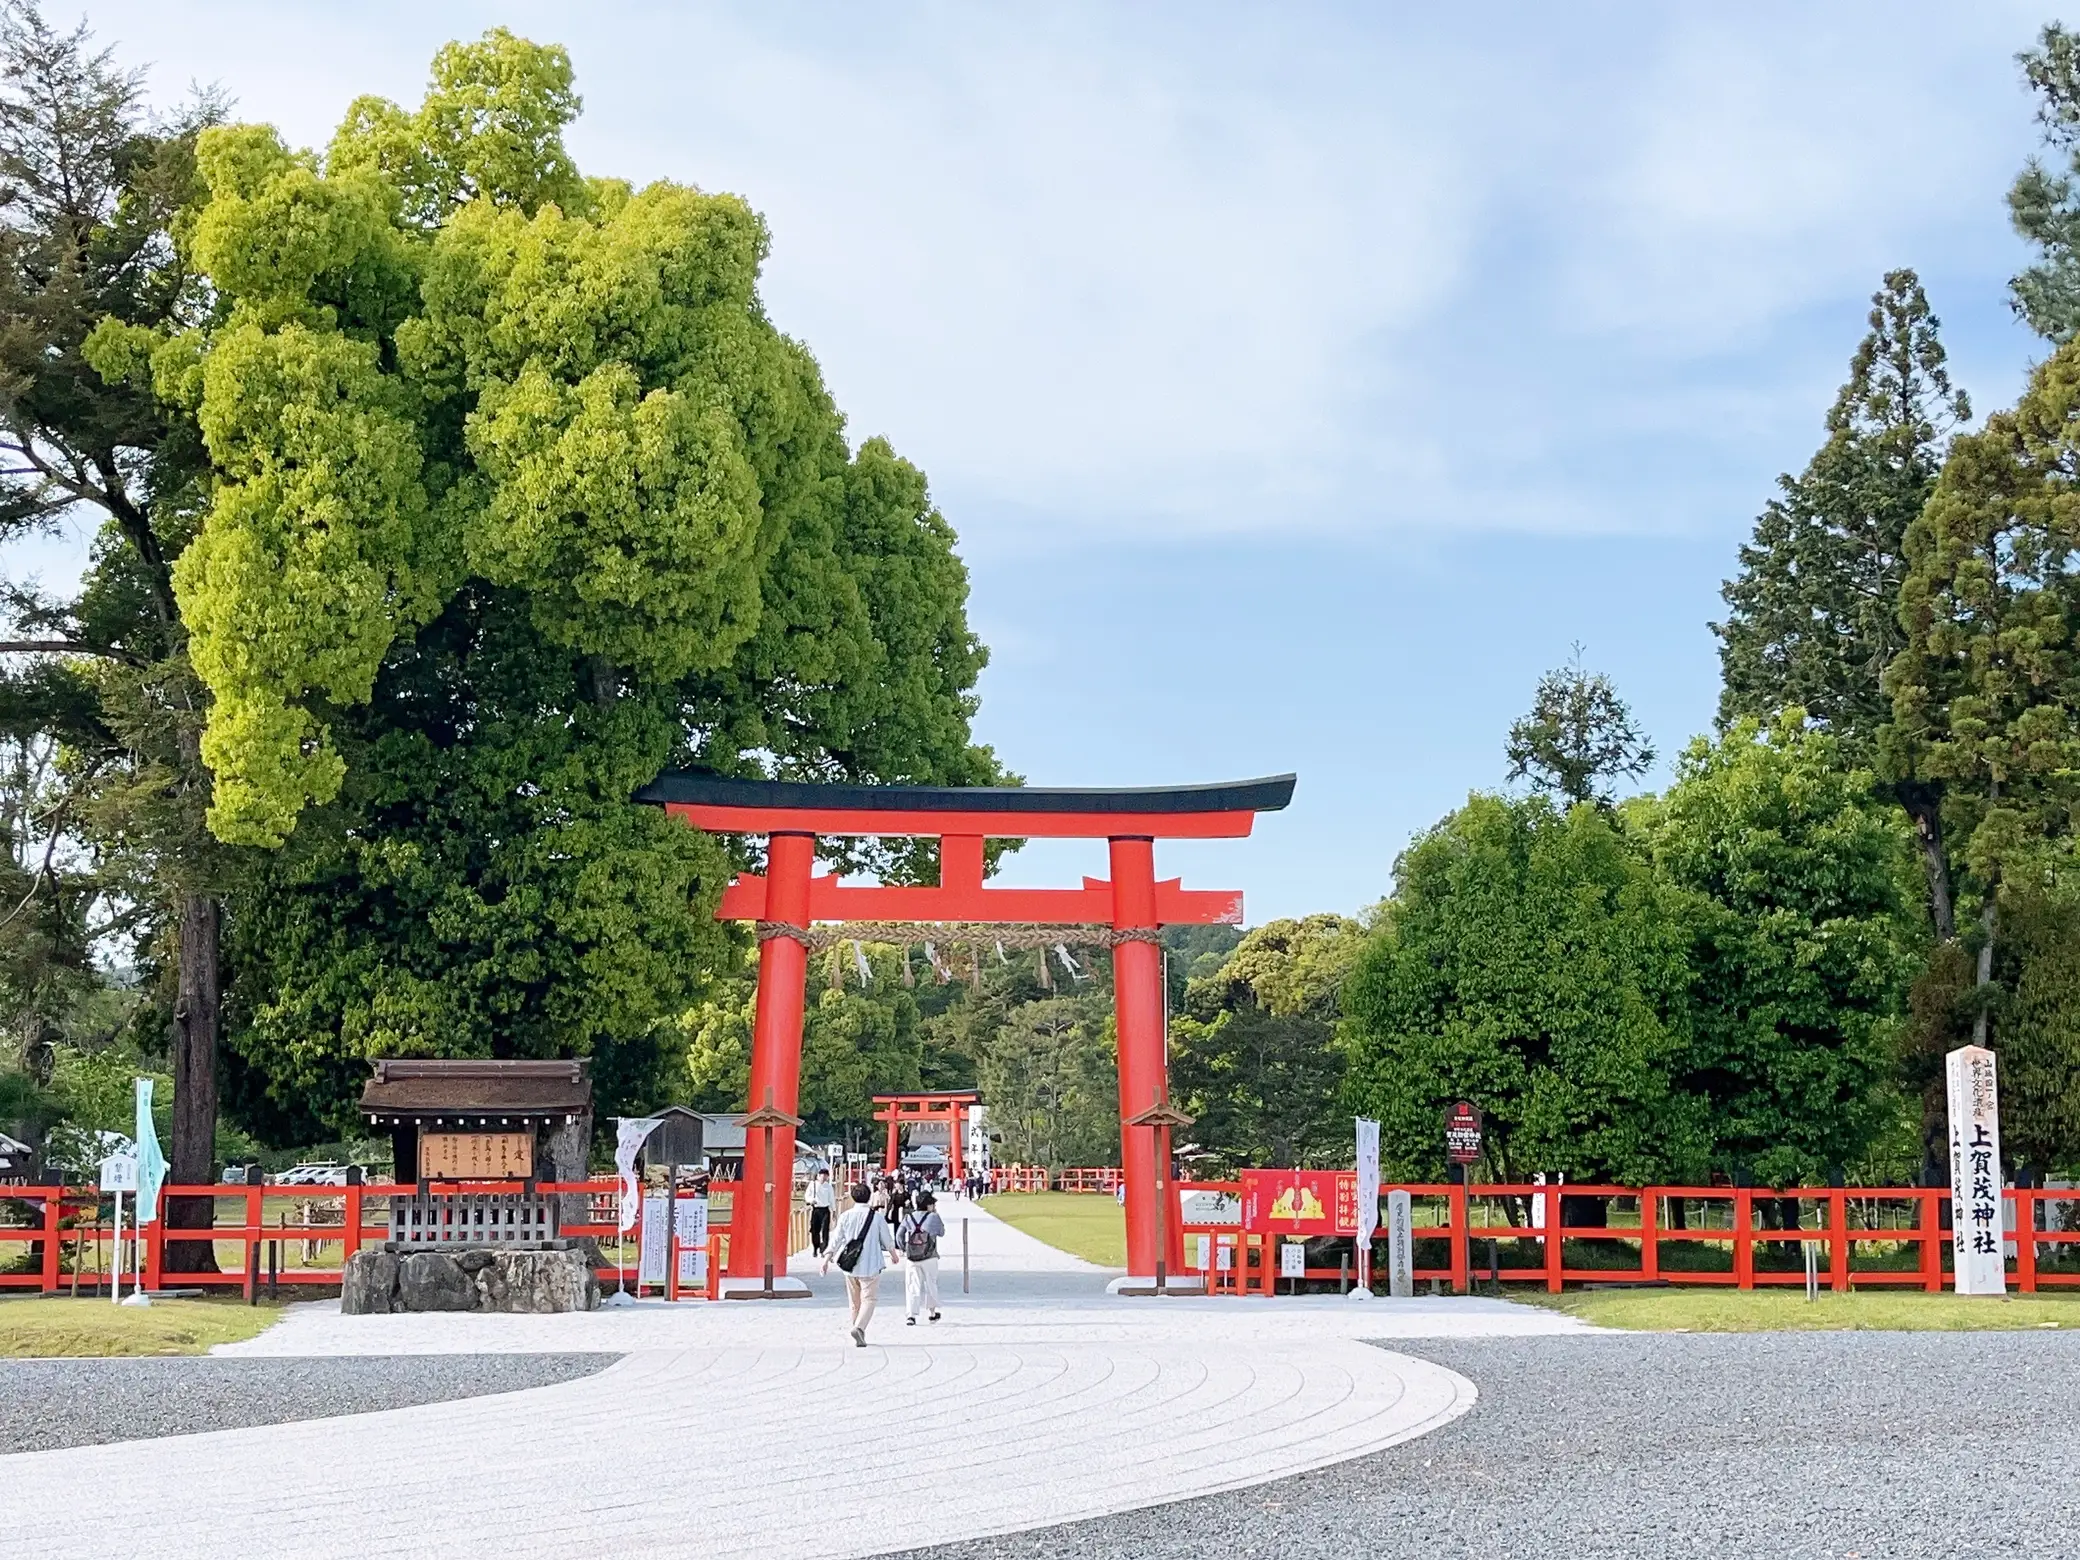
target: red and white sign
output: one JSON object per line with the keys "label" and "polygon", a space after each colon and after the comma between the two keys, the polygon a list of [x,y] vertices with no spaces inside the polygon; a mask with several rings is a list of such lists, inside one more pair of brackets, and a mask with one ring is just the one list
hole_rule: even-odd
{"label": "red and white sign", "polygon": [[1481,1152],[1483,1131],[1483,1114],[1468,1102],[1460,1101],[1446,1112],[1444,1129],[1447,1162],[1457,1164],[1472,1164],[1478,1161]]}
{"label": "red and white sign", "polygon": [[1352,1171],[1295,1170],[1246,1170],[1241,1173],[1243,1229],[1251,1233],[1296,1236],[1356,1235],[1357,1229],[1357,1176]]}

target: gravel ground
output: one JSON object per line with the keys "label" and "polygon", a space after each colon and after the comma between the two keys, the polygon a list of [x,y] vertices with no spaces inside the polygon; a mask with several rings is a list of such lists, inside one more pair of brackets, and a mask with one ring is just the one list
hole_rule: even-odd
{"label": "gravel ground", "polygon": [[0,1361],[0,1454],[289,1422],[411,1406],[562,1383],[594,1373],[620,1357],[609,1353],[549,1355],[475,1355],[306,1358],[242,1358],[190,1357]]}
{"label": "gravel ground", "polygon": [[911,1552],[911,1560],[1158,1560],[1162,1557],[1337,1557],[1515,1560],[1771,1557],[1780,1560],[2070,1556],[2080,1552],[2080,1334],[2034,1333],[1631,1335],[1408,1343],[1396,1347],[1463,1373],[1480,1388],[1478,1405],[1454,1424],[1383,1453],[1251,1489],[993,1540]]}

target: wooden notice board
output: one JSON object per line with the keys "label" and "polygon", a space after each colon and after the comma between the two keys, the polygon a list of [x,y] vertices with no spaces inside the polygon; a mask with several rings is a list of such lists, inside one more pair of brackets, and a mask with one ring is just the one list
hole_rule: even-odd
{"label": "wooden notice board", "polygon": [[474,1180],[527,1179],[533,1175],[533,1133],[523,1132],[438,1133],[429,1131],[420,1137],[419,1174],[421,1179],[463,1179]]}

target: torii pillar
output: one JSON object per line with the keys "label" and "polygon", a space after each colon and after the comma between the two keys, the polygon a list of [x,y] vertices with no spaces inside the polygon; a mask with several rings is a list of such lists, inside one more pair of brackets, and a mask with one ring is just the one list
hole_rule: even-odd
{"label": "torii pillar", "polygon": [[[1131,1119],[1168,1098],[1164,963],[1157,913],[1152,839],[1129,837],[1108,840],[1113,898],[1115,999],[1128,1271],[1133,1276],[1154,1275],[1158,1248],[1155,1202],[1158,1184],[1171,1180],[1171,1166],[1158,1167],[1158,1133],[1156,1128],[1130,1125]],[[1165,1261],[1171,1273],[1181,1269],[1182,1239],[1179,1219],[1168,1219]]]}

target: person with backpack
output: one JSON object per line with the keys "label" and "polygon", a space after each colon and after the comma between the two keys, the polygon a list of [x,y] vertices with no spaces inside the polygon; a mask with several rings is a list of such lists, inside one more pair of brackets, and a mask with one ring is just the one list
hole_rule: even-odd
{"label": "person with backpack", "polygon": [[943,1220],[936,1210],[934,1193],[922,1189],[914,1194],[912,1208],[903,1214],[898,1229],[898,1248],[904,1262],[906,1301],[906,1325],[915,1326],[921,1313],[935,1324],[940,1318],[938,1284],[939,1257],[938,1242],[946,1233]]}
{"label": "person with backpack", "polygon": [[848,1329],[856,1346],[865,1348],[865,1333],[876,1308],[880,1278],[889,1257],[897,1248],[881,1208],[871,1205],[869,1189],[862,1183],[851,1187],[852,1207],[844,1212],[831,1236],[820,1270],[827,1274],[834,1259],[843,1273],[848,1305]]}

